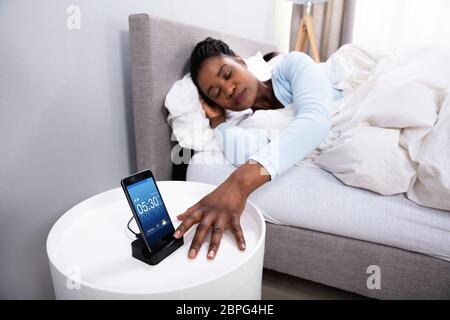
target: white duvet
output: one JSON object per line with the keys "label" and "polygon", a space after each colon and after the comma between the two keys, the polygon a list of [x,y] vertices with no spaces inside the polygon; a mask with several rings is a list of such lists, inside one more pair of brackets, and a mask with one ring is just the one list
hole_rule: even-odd
{"label": "white duvet", "polygon": [[331,134],[321,146],[318,155],[313,159],[314,163],[332,173],[347,185],[364,188],[385,195],[405,193],[409,199],[421,205],[450,211],[450,48],[436,47],[421,48],[396,55],[382,55],[374,54],[353,45],[349,45],[342,48],[326,62],[330,72],[336,76],[337,85],[347,91],[345,97],[334,105]]}

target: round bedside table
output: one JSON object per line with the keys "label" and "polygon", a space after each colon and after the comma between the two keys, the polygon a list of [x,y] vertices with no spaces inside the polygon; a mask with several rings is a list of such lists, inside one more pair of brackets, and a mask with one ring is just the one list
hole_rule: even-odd
{"label": "round bedside table", "polygon": [[[210,232],[195,260],[189,259],[187,255],[195,230],[194,226],[184,237],[185,244],[156,266],[147,265],[131,256],[131,243],[135,238],[127,229],[126,225],[132,214],[122,189],[116,188],[89,198],[69,210],[55,223],[47,238],[47,250],[56,299],[260,299],[265,238],[265,223],[261,212],[248,200],[241,221],[247,247],[245,251],[240,251],[231,232],[225,231],[216,259],[212,260],[206,258],[210,237]],[[181,223],[175,217],[183,212],[217,187],[202,183],[178,181],[162,181],[157,183],[175,228]],[[134,230],[139,231],[133,220],[131,225]]]}

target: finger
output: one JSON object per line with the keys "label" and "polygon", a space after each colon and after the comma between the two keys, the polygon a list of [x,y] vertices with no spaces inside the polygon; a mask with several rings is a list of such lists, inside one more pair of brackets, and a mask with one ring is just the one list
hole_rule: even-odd
{"label": "finger", "polygon": [[238,215],[234,215],[231,222],[231,230],[234,235],[238,245],[239,249],[244,250],[245,250],[246,246],[246,244],[243,232],[241,226],[240,222],[240,218]]}
{"label": "finger", "polygon": [[202,211],[201,209],[198,209],[187,215],[186,219],[178,226],[173,236],[176,238],[181,238],[193,225],[201,220],[203,216]]}
{"label": "finger", "polygon": [[188,255],[191,259],[194,259],[197,255],[204,241],[206,235],[212,224],[212,221],[208,221],[208,219],[204,218],[198,225],[193,239],[190,248]]}
{"label": "finger", "polygon": [[183,220],[184,220],[187,215],[187,212],[183,212],[185,213],[182,213],[178,215],[177,214],[177,219],[182,221]]}
{"label": "finger", "polygon": [[200,208],[200,204],[198,203],[195,204],[189,208],[184,212],[183,213],[178,215],[177,218],[177,219],[182,221],[187,218],[185,217],[191,216],[194,211]]}
{"label": "finger", "polygon": [[214,259],[217,254],[225,228],[225,222],[219,221],[213,226],[210,245],[209,248],[207,258],[210,259]]}
{"label": "finger", "polygon": [[200,102],[202,107],[205,112],[207,112],[211,110],[211,106],[208,104],[207,104],[202,98]]}

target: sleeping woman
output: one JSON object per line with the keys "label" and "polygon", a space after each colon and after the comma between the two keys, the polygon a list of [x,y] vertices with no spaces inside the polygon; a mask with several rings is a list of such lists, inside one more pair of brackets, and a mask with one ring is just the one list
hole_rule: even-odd
{"label": "sleeping woman", "polygon": [[[307,55],[299,52],[292,52],[285,56],[272,72],[272,78],[264,82],[258,80],[247,68],[243,59],[232,51],[227,44],[219,40],[207,38],[196,45],[191,56],[191,77],[199,92],[204,110],[217,137],[229,139],[247,139],[240,129],[225,122],[225,110],[242,111],[250,108],[254,111],[287,108],[294,108],[294,117],[290,124],[275,137],[267,141],[251,155],[217,188],[183,213],[177,217],[182,222],[173,235],[178,238],[199,222],[189,252],[188,257],[195,258],[209,230],[213,229],[207,257],[213,260],[218,251],[223,233],[230,228],[236,239],[239,249],[245,250],[245,240],[240,220],[248,196],[259,187],[292,167],[319,146],[330,132],[330,110],[333,99],[340,95],[334,90],[324,70]],[[218,145],[227,145],[222,141]]]}

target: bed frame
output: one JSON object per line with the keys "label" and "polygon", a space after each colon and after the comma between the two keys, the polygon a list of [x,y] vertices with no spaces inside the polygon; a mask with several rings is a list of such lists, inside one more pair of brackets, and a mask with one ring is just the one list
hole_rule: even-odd
{"label": "bed frame", "polygon": [[[300,228],[267,224],[267,230],[264,266],[269,269],[338,288],[368,297],[380,299],[450,299],[450,263],[436,258],[392,247]],[[132,76],[133,112],[138,171],[147,168],[152,170],[158,180],[172,180],[179,167],[172,166],[171,151],[175,143],[171,139],[171,130],[167,123],[167,112],[163,105],[167,93],[175,81],[181,78],[188,70],[188,63],[191,51],[196,43],[208,36],[219,38],[225,41],[237,52],[244,56],[250,56],[260,50],[263,54],[275,50],[274,46],[215,31],[163,19],[145,14],[136,14],[129,17]],[[381,273],[381,289],[370,288],[371,266],[379,266]]]}

